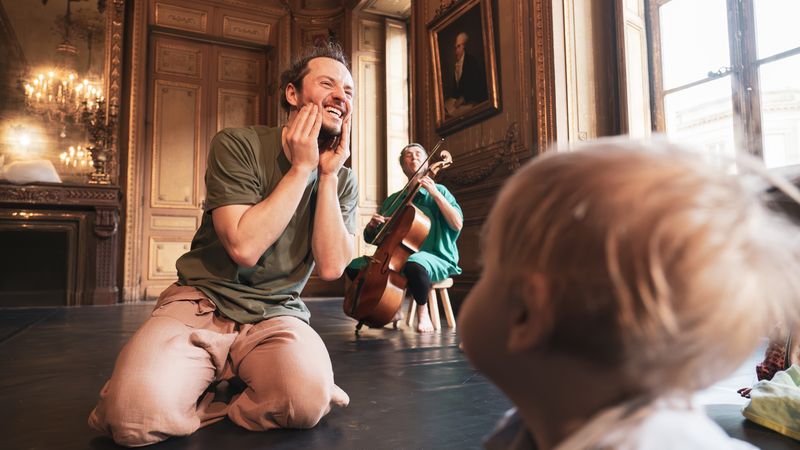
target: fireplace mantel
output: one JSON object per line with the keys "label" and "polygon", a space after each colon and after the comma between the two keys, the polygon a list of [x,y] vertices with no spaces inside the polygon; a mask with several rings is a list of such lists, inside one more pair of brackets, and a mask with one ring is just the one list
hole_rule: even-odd
{"label": "fireplace mantel", "polygon": [[[75,257],[73,262],[76,281],[72,285],[76,291],[68,295],[68,304],[111,304],[119,301],[119,293],[117,285],[119,228],[121,193],[119,187],[104,185],[79,185],[45,184],[17,185],[0,183],[0,225],[7,229],[35,229],[43,224],[69,223],[78,228]],[[13,257],[12,254],[0,257]],[[81,226],[88,229],[80,230]]]}

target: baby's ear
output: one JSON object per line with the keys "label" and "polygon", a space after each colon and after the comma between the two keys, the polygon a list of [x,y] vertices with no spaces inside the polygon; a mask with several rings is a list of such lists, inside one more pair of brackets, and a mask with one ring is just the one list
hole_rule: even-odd
{"label": "baby's ear", "polygon": [[536,272],[525,276],[522,280],[516,298],[512,300],[509,335],[507,344],[509,352],[516,353],[530,351],[538,345],[543,337],[549,334],[552,321],[552,311],[550,307],[549,288],[548,282],[544,275]]}

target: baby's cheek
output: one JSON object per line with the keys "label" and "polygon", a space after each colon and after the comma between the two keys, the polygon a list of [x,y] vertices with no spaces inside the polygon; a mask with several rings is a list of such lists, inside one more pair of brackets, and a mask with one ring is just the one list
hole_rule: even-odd
{"label": "baby's cheek", "polygon": [[487,355],[492,352],[490,341],[494,341],[494,336],[489,335],[497,332],[493,329],[497,321],[496,310],[488,299],[482,295],[482,284],[478,283],[462,304],[458,317],[458,328],[466,354],[472,360],[473,364],[479,367]]}

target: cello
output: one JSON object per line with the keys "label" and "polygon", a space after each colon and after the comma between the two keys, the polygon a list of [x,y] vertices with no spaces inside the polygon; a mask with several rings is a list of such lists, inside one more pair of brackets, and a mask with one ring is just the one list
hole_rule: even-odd
{"label": "cello", "polygon": [[[361,269],[345,293],[343,308],[345,314],[357,320],[356,333],[365,324],[370,327],[379,328],[394,320],[395,315],[402,305],[405,293],[406,278],[400,273],[409,257],[418,251],[428,235],[431,223],[429,218],[412,203],[421,186],[419,180],[426,176],[433,178],[443,169],[452,164],[452,157],[445,149],[438,152],[442,160],[427,165],[427,170],[419,172],[426,164],[421,165],[389,207],[388,211],[394,212],[370,243],[378,246],[373,255],[367,257],[368,261],[367,265]],[[436,154],[444,139],[441,139],[429,154],[426,163]]]}

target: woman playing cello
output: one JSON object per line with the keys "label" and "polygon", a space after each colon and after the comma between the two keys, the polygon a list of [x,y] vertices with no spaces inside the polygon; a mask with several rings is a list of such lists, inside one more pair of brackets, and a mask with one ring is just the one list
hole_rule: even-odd
{"label": "woman playing cello", "polygon": [[[463,225],[463,216],[461,208],[447,188],[434,182],[431,176],[437,172],[429,170],[427,152],[420,144],[408,144],[401,152],[399,160],[402,169],[410,183],[402,190],[389,196],[364,230],[364,239],[380,246],[373,257],[361,257],[352,261],[347,270],[348,277],[356,279],[345,297],[345,313],[372,326],[380,326],[390,321],[401,305],[395,300],[389,300],[390,317],[379,320],[366,319],[355,312],[360,307],[359,303],[377,295],[368,292],[370,288],[360,285],[361,278],[372,273],[383,272],[396,261],[403,260],[404,264],[395,264],[391,269],[399,271],[407,281],[401,280],[389,274],[389,283],[399,284],[401,303],[403,288],[407,289],[417,303],[418,324],[417,331],[421,333],[433,332],[433,327],[427,309],[428,294],[433,283],[461,273],[458,263],[459,256],[456,242]],[[404,228],[403,224],[391,225],[383,232],[384,225],[397,214],[402,214],[404,205],[410,203],[426,217],[419,219],[423,223],[430,222],[427,237],[421,235],[412,225],[405,239],[397,238]],[[382,257],[382,243],[393,244],[402,239],[405,244],[397,244],[410,254],[399,258],[395,250],[394,256]],[[398,201],[410,193],[415,195],[411,201]],[[421,239],[416,244],[413,239]],[[374,266],[370,268],[370,260]]]}

